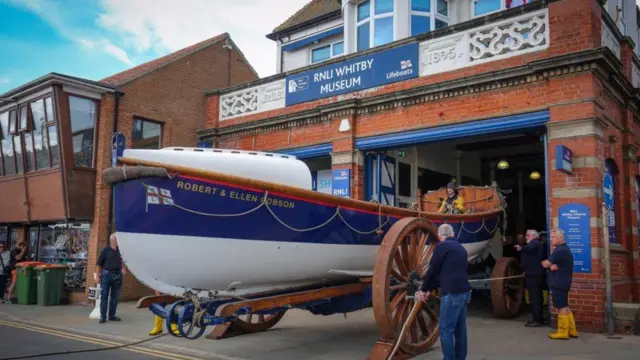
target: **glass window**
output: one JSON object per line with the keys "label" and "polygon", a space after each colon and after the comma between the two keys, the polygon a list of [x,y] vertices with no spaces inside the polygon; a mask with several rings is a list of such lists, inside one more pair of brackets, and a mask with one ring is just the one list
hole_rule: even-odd
{"label": "glass window", "polygon": [[22,148],[21,137],[19,136],[14,136],[13,139],[14,149],[15,153],[16,167],[16,173],[20,173],[19,174],[24,172],[24,168]]}
{"label": "glass window", "polygon": [[425,16],[411,15],[411,36],[413,36],[431,31],[430,27],[431,21],[430,16]]}
{"label": "glass window", "polygon": [[333,56],[338,56],[344,53],[344,44],[342,41],[334,44],[333,45]]}
{"label": "glass window", "polygon": [[331,45],[328,45],[318,48],[312,50],[312,63],[314,63],[330,59],[331,55]]}
{"label": "glass window", "polygon": [[35,151],[35,155],[36,169],[41,169],[46,168],[50,166],[49,161],[49,153],[46,135],[46,128],[45,124],[40,125],[36,124],[33,131],[33,138]]}
{"label": "glass window", "polygon": [[74,159],[75,166],[82,167],[93,167],[93,162],[94,134],[95,133],[96,103],[92,100],[70,96],[69,97],[70,114]]}
{"label": "glass window", "polygon": [[27,106],[24,106],[20,108],[19,112],[20,116],[19,121],[19,130],[23,130],[27,129],[28,122]]}
{"label": "glass window", "polygon": [[49,143],[51,158],[51,167],[60,166],[60,158],[58,142],[57,133],[57,127],[55,125],[47,127],[48,132],[47,136]]}
{"label": "glass window", "polygon": [[358,5],[358,14],[357,18],[358,22],[359,22],[368,18],[369,18],[370,14],[370,0],[365,2]]}
{"label": "glass window", "polygon": [[159,149],[161,146],[162,125],[158,123],[139,119],[134,119],[132,133],[132,149]]}
{"label": "glass window", "polygon": [[375,14],[378,15],[383,14],[392,13],[394,9],[394,0],[376,0],[375,3]]}
{"label": "glass window", "polygon": [[503,0],[476,0],[473,5],[474,11],[474,16],[478,16],[486,14],[497,11],[501,9],[502,4],[501,4]]}
{"label": "glass window", "polygon": [[10,112],[9,110],[9,133],[12,134],[16,132],[17,131],[16,124],[16,115],[15,110],[11,110]]}
{"label": "glass window", "polygon": [[[507,0],[507,4],[509,8],[512,8],[523,5],[526,3],[526,0],[511,0],[510,4]],[[531,1],[533,0],[529,0]],[[624,5],[624,2],[623,3]]]}
{"label": "glass window", "polygon": [[437,29],[435,30],[444,28],[448,26],[448,23],[440,20],[438,19],[436,19],[435,24],[436,25],[435,28]]}
{"label": "glass window", "polygon": [[35,170],[35,164],[33,156],[33,146],[32,133],[24,133],[24,141],[25,153],[27,165],[27,171],[31,171]]}
{"label": "glass window", "polygon": [[393,17],[386,17],[380,18],[375,20],[374,46],[377,46],[392,42],[393,40],[394,29],[393,28]]}
{"label": "glass window", "polygon": [[55,121],[55,117],[53,111],[52,97],[47,97],[45,100],[45,104],[47,121],[50,122],[51,122]]}
{"label": "glass window", "polygon": [[15,111],[11,111],[0,114],[0,138],[4,169],[3,175],[11,175],[16,173],[15,164],[15,160],[13,146],[12,137],[9,133],[9,121],[11,117],[11,113],[13,113],[15,119]]}
{"label": "glass window", "polygon": [[368,22],[364,24],[359,26],[358,25],[358,29],[357,33],[358,37],[357,46],[357,50],[360,51],[364,50],[369,49],[370,37],[370,23]]}
{"label": "glass window", "polygon": [[431,10],[431,0],[412,0],[411,3],[411,11],[430,12]]}
{"label": "glass window", "polygon": [[442,15],[444,16],[448,16],[448,1],[446,0],[437,0],[437,12]]}
{"label": "glass window", "polygon": [[67,289],[81,289],[85,287],[86,281],[86,272],[88,248],[90,229],[89,223],[70,224],[62,223],[63,224],[42,225],[40,231],[38,253],[38,261],[56,264],[63,264],[68,266],[65,276],[64,284]]}

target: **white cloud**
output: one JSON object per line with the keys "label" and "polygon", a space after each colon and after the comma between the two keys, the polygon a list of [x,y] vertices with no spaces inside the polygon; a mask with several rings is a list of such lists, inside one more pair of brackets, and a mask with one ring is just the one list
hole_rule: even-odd
{"label": "white cloud", "polygon": [[133,65],[133,63],[129,58],[126,52],[122,49],[113,44],[107,40],[104,40],[102,44],[103,44],[103,47],[104,51],[118,59],[123,62],[129,65]]}
{"label": "white cloud", "polygon": [[9,78],[4,77],[0,77],[0,85],[5,85],[10,83],[11,82]]}
{"label": "white cloud", "polygon": [[186,47],[224,32],[228,32],[241,50],[261,76],[267,76],[276,72],[276,43],[264,37],[310,0],[233,0],[191,0],[187,2],[171,0],[100,0],[104,10],[96,21],[98,25],[123,37],[125,46],[140,52],[164,50],[160,55]]}

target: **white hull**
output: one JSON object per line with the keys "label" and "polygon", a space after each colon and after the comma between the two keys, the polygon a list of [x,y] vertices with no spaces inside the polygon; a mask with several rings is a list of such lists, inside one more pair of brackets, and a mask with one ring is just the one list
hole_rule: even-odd
{"label": "white hull", "polygon": [[[354,276],[372,276],[378,246],[352,245],[337,245],[232,239],[158,235],[117,232],[119,246],[124,262],[135,277],[147,286],[164,294],[182,296],[187,289],[203,290],[201,295],[206,296],[209,291],[217,291],[219,295],[243,295],[312,284],[328,280]],[[486,248],[488,240],[471,244],[463,244],[468,253],[470,261]]]}

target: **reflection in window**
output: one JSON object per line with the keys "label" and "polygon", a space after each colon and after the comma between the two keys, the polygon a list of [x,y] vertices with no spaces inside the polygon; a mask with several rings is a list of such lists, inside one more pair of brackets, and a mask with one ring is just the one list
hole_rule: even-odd
{"label": "reflection in window", "polygon": [[474,11],[474,16],[478,16],[483,15],[501,10],[503,0],[475,0],[473,7]]}
{"label": "reflection in window", "polygon": [[159,149],[161,146],[162,125],[158,123],[150,121],[138,119],[134,119],[132,133],[132,149]]}
{"label": "reflection in window", "polygon": [[9,133],[9,124],[10,116],[14,116],[12,117],[15,118],[15,111],[11,111],[0,114],[0,136],[1,148],[0,148],[3,161],[2,160],[2,165],[4,165],[4,170],[0,169],[0,175],[12,175],[16,173],[15,164],[15,159],[14,155],[12,137]]}
{"label": "reflection in window", "polygon": [[340,55],[344,52],[344,47],[343,40],[335,43],[322,46],[312,50],[312,63],[315,63],[327,60],[331,58],[336,57]]}
{"label": "reflection in window", "polygon": [[61,224],[43,225],[40,227],[38,252],[38,261],[55,264],[63,264],[67,265],[68,269],[65,275],[64,285],[68,289],[80,289],[85,287],[86,279],[86,269],[88,256],[88,246],[90,234],[90,223],[81,223],[79,224]]}
{"label": "reflection in window", "polygon": [[46,142],[46,137],[43,138],[43,133],[45,132],[47,120],[45,114],[45,99],[41,99],[31,103],[31,110],[33,121],[33,140],[35,151],[35,160],[37,169],[41,169],[49,167],[49,157],[48,146]]}
{"label": "reflection in window", "polygon": [[23,131],[27,129],[28,127],[28,121],[27,106],[24,106],[20,108],[19,113],[19,130]]}
{"label": "reflection in window", "polygon": [[27,167],[27,171],[31,171],[35,170],[35,165],[33,155],[33,150],[32,133],[24,133],[24,142],[25,152]]}
{"label": "reflection in window", "polygon": [[80,167],[93,167],[93,156],[96,110],[96,103],[92,100],[69,96],[69,100],[73,149],[75,166]]}
{"label": "reflection in window", "polygon": [[394,40],[394,0],[369,0],[358,5],[357,12],[357,50],[359,51],[391,42]]}
{"label": "reflection in window", "polygon": [[15,153],[16,167],[16,173],[24,173],[24,167],[22,149],[21,137],[19,136],[14,136],[13,139],[14,149]]}
{"label": "reflection in window", "polygon": [[448,15],[448,1],[442,0],[411,0],[411,36],[414,36],[431,31],[447,27],[449,22]]}
{"label": "reflection in window", "polygon": [[51,157],[51,165],[52,167],[60,165],[60,157],[59,150],[57,133],[57,129],[55,125],[47,127],[48,132],[47,137],[49,142]]}

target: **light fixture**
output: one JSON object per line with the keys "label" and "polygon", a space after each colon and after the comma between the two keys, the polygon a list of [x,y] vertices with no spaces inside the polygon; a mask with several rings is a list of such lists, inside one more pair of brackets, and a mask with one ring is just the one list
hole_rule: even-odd
{"label": "light fixture", "polygon": [[530,179],[532,180],[536,180],[540,179],[541,176],[539,172],[537,171],[532,171],[529,176]]}
{"label": "light fixture", "polygon": [[509,163],[505,160],[500,160],[497,165],[497,168],[502,170],[510,168],[509,167]]}

